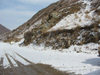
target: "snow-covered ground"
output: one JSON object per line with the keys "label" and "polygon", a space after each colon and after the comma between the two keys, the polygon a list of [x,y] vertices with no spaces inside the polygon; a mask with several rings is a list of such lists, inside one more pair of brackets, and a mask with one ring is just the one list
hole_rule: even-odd
{"label": "snow-covered ground", "polygon": [[[45,48],[41,46],[37,47],[39,46],[34,46],[32,47],[31,45],[27,47],[20,47],[16,44],[13,44],[13,45],[1,42],[0,43],[0,58],[3,57],[4,57],[4,64],[2,64],[6,67],[9,66],[9,62],[8,62],[6,57],[5,54],[6,53],[12,56],[18,60],[22,63],[26,65],[30,64],[29,63],[25,61],[21,58],[14,52],[16,52],[34,63],[40,63],[52,65],[53,67],[62,71],[71,72],[75,72],[76,74],[89,75],[100,75],[100,58],[98,57],[97,56],[97,50],[94,50],[99,46],[96,44],[89,44],[81,46],[72,46],[68,49],[64,49],[63,51],[53,50],[50,48]],[[11,56],[10,58],[14,65],[17,66],[15,62],[11,59]],[[79,49],[80,50],[82,51],[80,53]],[[74,51],[75,48],[76,52]],[[84,50],[87,49],[86,51]],[[79,52],[77,53],[78,50]],[[90,51],[91,50],[93,51]]]}

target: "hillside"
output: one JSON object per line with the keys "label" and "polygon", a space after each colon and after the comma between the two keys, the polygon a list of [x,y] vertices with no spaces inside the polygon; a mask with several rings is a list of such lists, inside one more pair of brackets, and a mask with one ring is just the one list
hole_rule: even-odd
{"label": "hillside", "polygon": [[9,41],[9,42],[13,41],[17,41],[16,42],[24,38],[24,42],[22,43],[25,45],[29,45],[27,44],[33,43],[38,45],[43,44],[47,47],[51,46],[52,47],[55,49],[63,48],[67,48],[71,46],[72,45],[81,45],[91,43],[100,43],[100,24],[100,1],[98,0],[61,0],[59,1],[48,6],[48,7],[41,10],[36,14],[29,20],[25,23],[16,29],[11,32],[7,37],[5,41]]}

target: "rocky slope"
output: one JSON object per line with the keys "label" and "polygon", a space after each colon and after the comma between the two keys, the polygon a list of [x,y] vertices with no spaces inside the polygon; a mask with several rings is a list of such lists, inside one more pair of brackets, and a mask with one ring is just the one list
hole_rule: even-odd
{"label": "rocky slope", "polygon": [[100,5],[100,1],[98,0],[61,0],[59,1],[48,6],[48,7],[41,10],[36,14],[29,20],[25,23],[16,29],[11,32],[7,37],[5,41],[19,41],[19,40],[24,38],[24,45],[29,45],[27,44],[33,43],[38,45],[43,44],[48,47],[49,46],[51,46],[56,49],[61,48],[67,48],[71,46],[72,45],[76,45],[74,44],[80,45],[90,43],[99,43],[100,37]]}

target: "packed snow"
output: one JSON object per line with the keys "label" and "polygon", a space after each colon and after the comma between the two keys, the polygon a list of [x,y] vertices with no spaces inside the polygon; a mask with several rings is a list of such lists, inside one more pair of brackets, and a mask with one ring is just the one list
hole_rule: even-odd
{"label": "packed snow", "polygon": [[[7,43],[0,42],[0,58],[3,57],[4,57],[4,64],[2,64],[6,67],[5,68],[9,66],[9,62],[8,62],[6,57],[5,54],[6,53],[12,56],[18,60],[22,63],[26,65],[30,64],[29,63],[25,61],[21,58],[18,56],[17,56],[15,52],[16,52],[34,63],[39,63],[48,64],[57,69],[62,71],[71,72],[75,72],[75,74],[90,75],[100,75],[100,59],[97,55],[97,50],[94,49],[97,49],[98,45],[99,44],[95,44],[91,43],[86,45],[80,46],[72,46],[68,49],[63,50],[59,51],[61,50],[53,50],[50,48],[46,48],[42,46],[44,45],[39,46],[35,46],[31,45],[26,47],[21,47],[17,45],[19,44],[15,44],[13,43],[12,45]],[[13,61],[13,58],[12,60],[10,56],[10,58],[14,65],[17,66],[16,64],[17,63]],[[82,51],[78,52],[77,51],[81,50]],[[76,50],[76,53],[75,51],[73,50]]]}

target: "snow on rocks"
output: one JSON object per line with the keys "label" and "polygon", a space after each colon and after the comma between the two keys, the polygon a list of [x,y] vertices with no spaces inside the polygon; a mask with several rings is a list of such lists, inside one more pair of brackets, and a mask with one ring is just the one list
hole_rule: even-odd
{"label": "snow on rocks", "polygon": [[93,54],[97,54],[98,53],[98,49],[99,45],[98,44],[90,43],[91,44],[81,45],[73,45],[67,49],[63,49],[63,51],[73,53],[73,52],[78,53],[82,53]]}
{"label": "snow on rocks", "polygon": [[75,13],[68,15],[59,22],[54,26],[50,29],[47,31],[53,31],[65,29],[73,29],[77,27],[82,27],[89,26],[94,23],[94,22],[99,20],[100,18],[100,16],[96,15],[98,14],[95,14],[94,10],[91,10],[91,2],[87,0],[82,0],[83,3],[86,4],[86,7],[81,9],[81,10],[76,13]]}

